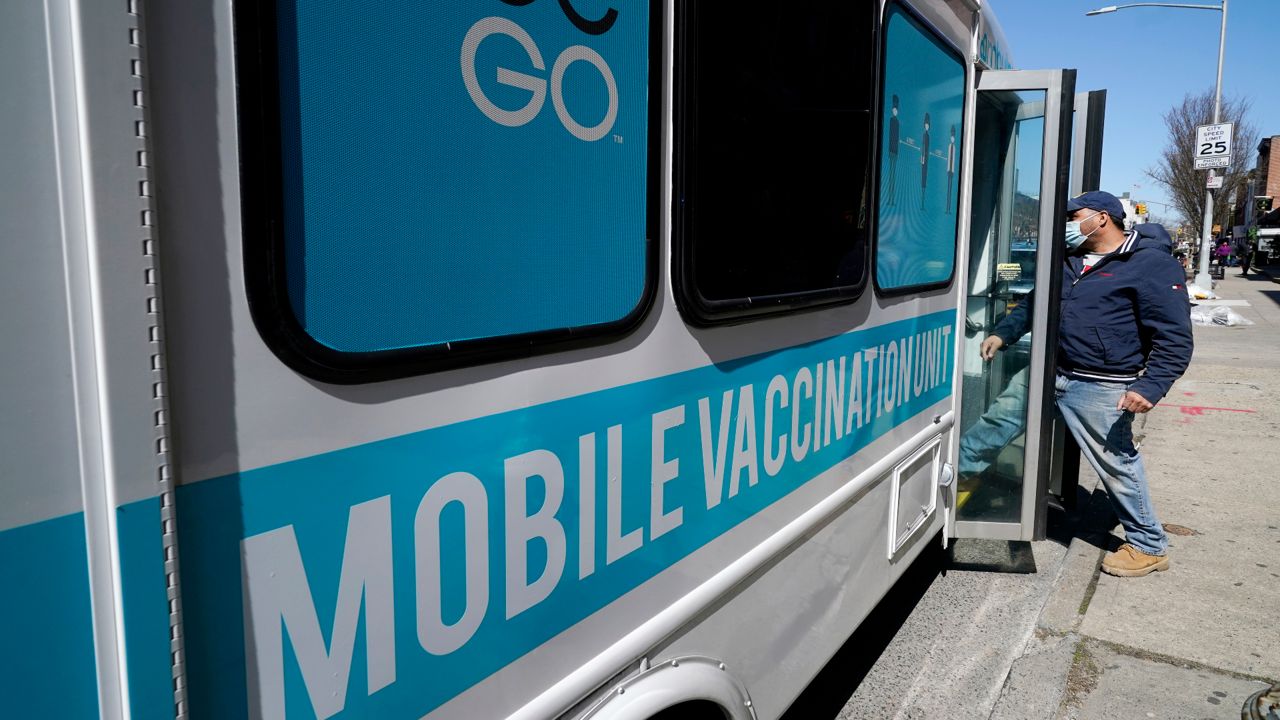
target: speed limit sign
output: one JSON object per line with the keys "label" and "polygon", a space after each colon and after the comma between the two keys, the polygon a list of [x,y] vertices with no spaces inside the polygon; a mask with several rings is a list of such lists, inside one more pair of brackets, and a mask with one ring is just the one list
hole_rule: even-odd
{"label": "speed limit sign", "polygon": [[1197,126],[1196,139],[1194,154],[1194,168],[1199,169],[1228,167],[1230,163],[1231,149],[1234,123],[1218,123]]}

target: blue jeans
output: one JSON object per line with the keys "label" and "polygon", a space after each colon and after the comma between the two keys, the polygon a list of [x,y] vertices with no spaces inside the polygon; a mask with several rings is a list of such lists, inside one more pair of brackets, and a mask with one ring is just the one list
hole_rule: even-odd
{"label": "blue jeans", "polygon": [[1058,411],[1082,450],[1085,458],[1101,478],[1130,545],[1149,555],[1166,555],[1168,540],[1154,512],[1142,459],[1133,443],[1132,429],[1133,413],[1118,410],[1117,406],[1127,389],[1127,383],[1082,381],[1057,375],[1055,387]]}
{"label": "blue jeans", "polygon": [[958,472],[963,475],[978,475],[985,471],[1004,447],[1024,432],[1029,372],[1029,367],[1024,367],[1011,377],[1003,390],[974,424],[964,431],[959,443],[959,455]]}

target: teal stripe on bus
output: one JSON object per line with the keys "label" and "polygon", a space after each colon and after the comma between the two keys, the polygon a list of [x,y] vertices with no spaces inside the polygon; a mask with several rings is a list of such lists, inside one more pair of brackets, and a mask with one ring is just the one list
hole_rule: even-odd
{"label": "teal stripe on bus", "polygon": [[0,716],[19,718],[93,718],[99,713],[84,515],[75,513],[0,532],[0,639],[3,656],[0,660]]}
{"label": "teal stripe on bus", "polygon": [[[246,717],[252,681],[255,702],[266,701],[269,715],[420,717],[670,567],[898,426],[951,396],[954,309],[793,347],[182,486],[178,500],[189,696],[192,706],[216,718]],[[550,502],[539,532],[518,534]],[[810,436],[804,453],[791,449],[793,410],[797,437]],[[675,476],[662,484],[661,507],[653,508],[655,479]],[[255,642],[257,663],[246,671],[246,642]],[[815,433],[818,416],[829,413],[840,418]],[[610,533],[609,495],[620,509]],[[687,590],[696,577],[664,580]],[[594,488],[594,502],[582,503],[582,487]],[[783,433],[787,435],[781,459],[775,454]]]}
{"label": "teal stripe on bus", "polygon": [[160,499],[156,497],[118,507],[117,520],[122,581],[125,650],[128,672],[129,703],[133,720],[158,720],[175,717],[175,705],[169,637],[170,629],[162,537]]}

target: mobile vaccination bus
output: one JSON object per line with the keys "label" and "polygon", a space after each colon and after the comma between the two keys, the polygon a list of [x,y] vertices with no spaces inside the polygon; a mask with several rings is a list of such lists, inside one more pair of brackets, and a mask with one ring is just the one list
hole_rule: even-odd
{"label": "mobile vaccination bus", "polygon": [[[1047,308],[1038,308],[1031,337],[985,365],[976,344],[1022,293],[1057,282],[1065,195],[1092,182],[1102,97],[1074,94],[1074,71],[1016,71],[991,9],[975,0],[730,5],[699,0],[489,0],[437,2],[47,0],[5,3],[0,13],[0,126],[3,130],[0,494],[0,716],[16,718],[778,718],[927,545],[962,536],[1022,540],[1042,535],[1058,439],[1044,406],[1054,328]],[[962,443],[971,447],[980,468],[956,472]],[[1007,437],[979,432],[999,420]]]}

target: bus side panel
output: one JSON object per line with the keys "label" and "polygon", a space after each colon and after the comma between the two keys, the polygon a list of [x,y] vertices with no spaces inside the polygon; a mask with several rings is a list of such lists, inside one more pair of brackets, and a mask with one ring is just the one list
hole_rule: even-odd
{"label": "bus side panel", "polygon": [[[261,239],[242,226],[230,3],[209,0],[152,7],[153,111],[162,230],[165,237],[166,324],[179,481],[177,496],[191,706],[213,717],[242,717],[261,707],[264,715],[498,717],[516,710],[735,560],[839,486],[847,470],[870,460],[846,458],[880,439],[876,452],[920,430],[949,407],[954,298],[881,302],[870,290],[854,305],[760,321],[749,327],[690,330],[678,313],[663,272],[661,298],[636,331],[608,345],[364,386],[336,387],[301,378],[269,351],[251,320],[244,285],[243,243]],[[815,377],[830,367],[847,381],[839,426],[850,427],[854,362],[864,371],[853,432],[834,432],[820,452],[785,449],[785,466],[773,474],[762,465],[765,441],[776,444],[796,411],[802,433],[826,407]],[[930,333],[929,381],[902,404],[873,399],[866,349]],[[779,377],[787,389],[787,410],[767,389]],[[780,413],[766,437],[766,400]],[[884,534],[873,548],[855,550],[883,558]],[[878,494],[866,513],[888,514]],[[676,479],[663,481],[671,460],[680,463]],[[594,499],[583,500],[582,488],[594,482]],[[867,567],[887,573],[882,559]]]}
{"label": "bus side panel", "polygon": [[181,633],[169,627],[179,605],[169,606],[172,565],[166,562],[166,531],[173,522],[160,507],[171,488],[165,371],[158,259],[161,240],[155,234],[146,76],[143,4],[74,0],[47,4],[56,142],[64,246],[73,375],[76,391],[81,488],[84,504],[99,697],[104,717],[172,717],[180,711]]}
{"label": "bus side panel", "polygon": [[0,639],[0,694],[5,714],[17,717],[94,716],[98,708],[85,524],[81,491],[66,282],[59,200],[47,23],[43,3],[5,3],[0,11],[0,97],[0,125],[6,136],[0,147],[0,321],[0,389],[4,415],[0,443]]}
{"label": "bus side panel", "polygon": [[[947,332],[954,315],[949,310],[779,351],[204,481],[179,488],[187,644],[193,705],[236,717],[246,705],[248,689],[230,668],[248,664],[248,678],[267,707],[330,709],[326,690],[346,694],[331,706],[392,717],[427,713],[769,508],[769,525],[805,508],[800,503],[776,513],[773,505],[880,436],[931,422],[928,412],[951,394]],[[862,350],[928,336],[932,352],[913,355],[919,393],[893,404],[863,370]],[[801,378],[819,378],[828,367],[839,373],[840,411],[812,379],[808,401]],[[656,580],[676,597],[678,587],[707,577],[719,567],[705,562],[690,576]],[[759,542],[768,528],[760,525],[739,540]],[[313,670],[322,665],[342,680],[335,686]],[[320,654],[325,646],[351,648],[352,655]],[[786,402],[767,389],[791,385]],[[791,444],[786,438],[797,426],[807,439]],[[707,451],[707,435],[724,452]],[[720,467],[705,477],[707,460]],[[244,637],[226,629],[244,626]]]}
{"label": "bus side panel", "polygon": [[[892,473],[887,473],[831,521],[818,526],[803,542],[773,563],[695,626],[652,652],[650,661],[657,663],[667,658],[695,655],[726,659],[728,671],[748,686],[758,718],[778,718],[844,643],[935,536],[943,522],[943,504],[904,543],[891,561],[886,558]],[[813,481],[837,487],[853,479],[871,460],[854,457]],[[867,448],[866,455],[875,460],[897,447],[908,434],[906,425]],[[740,632],[743,627],[759,629],[748,633]]]}

